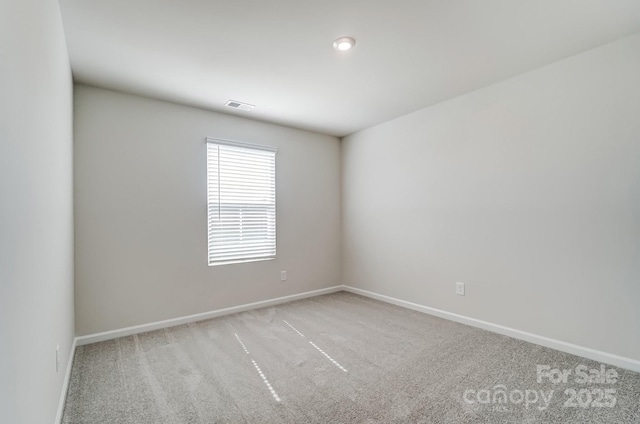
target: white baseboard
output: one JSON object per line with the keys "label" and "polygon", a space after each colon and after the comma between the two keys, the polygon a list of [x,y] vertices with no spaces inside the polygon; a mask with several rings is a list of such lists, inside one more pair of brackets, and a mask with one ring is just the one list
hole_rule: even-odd
{"label": "white baseboard", "polygon": [[199,321],[217,317],[321,295],[337,292],[342,290],[435,316],[493,332],[579,356],[603,363],[634,371],[640,373],[640,361],[549,338],[496,324],[418,304],[346,285],[340,285],[332,287],[231,307],[198,314],[104,332],[74,338],[71,349],[60,398],[55,424],[61,424],[62,417],[71,374],[76,347],[92,343],[114,339],[120,337]]}
{"label": "white baseboard", "polygon": [[561,341],[488,322],[449,312],[433,308],[349,286],[343,284],[342,289],[349,292],[428,314],[511,337],[579,356],[599,362],[638,372],[640,372],[640,361]]}
{"label": "white baseboard", "polygon": [[316,296],[335,292],[343,290],[341,285],[297,294],[231,307],[182,317],[181,317],[150,323],[93,334],[77,337],[75,341],[78,347],[84,345],[150,331],[209,319],[217,317],[246,311]]}
{"label": "white baseboard", "polygon": [[74,338],[71,347],[67,367],[64,378],[60,396],[58,408],[55,420],[55,424],[61,424],[62,422],[63,415],[70,379],[77,343],[77,338]]}

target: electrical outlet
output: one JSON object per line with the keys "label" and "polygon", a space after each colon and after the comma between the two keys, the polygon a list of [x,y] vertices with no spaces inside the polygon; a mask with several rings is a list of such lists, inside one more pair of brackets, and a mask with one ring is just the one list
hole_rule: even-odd
{"label": "electrical outlet", "polygon": [[60,366],[59,353],[59,345],[57,345],[56,350],[56,373],[60,372],[59,371]]}
{"label": "electrical outlet", "polygon": [[456,282],[456,294],[459,295],[464,296],[465,294],[465,284],[461,282]]}
{"label": "electrical outlet", "polygon": [[287,271],[281,271],[281,281],[286,281],[287,279]]}

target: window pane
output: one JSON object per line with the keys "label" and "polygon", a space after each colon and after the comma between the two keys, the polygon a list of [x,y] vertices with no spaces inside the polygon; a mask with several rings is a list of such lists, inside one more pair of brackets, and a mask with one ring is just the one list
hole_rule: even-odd
{"label": "window pane", "polygon": [[252,146],[244,146],[239,143],[218,142],[208,138],[207,151],[208,226],[208,259],[209,265],[235,261],[274,258],[276,253],[275,179],[275,151],[266,150]]}

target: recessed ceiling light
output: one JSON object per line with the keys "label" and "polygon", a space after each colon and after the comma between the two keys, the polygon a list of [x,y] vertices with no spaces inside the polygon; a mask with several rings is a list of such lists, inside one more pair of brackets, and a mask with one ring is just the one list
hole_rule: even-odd
{"label": "recessed ceiling light", "polygon": [[356,42],[354,38],[348,37],[340,37],[333,42],[333,46],[335,50],[342,51],[346,51],[350,49],[354,46]]}

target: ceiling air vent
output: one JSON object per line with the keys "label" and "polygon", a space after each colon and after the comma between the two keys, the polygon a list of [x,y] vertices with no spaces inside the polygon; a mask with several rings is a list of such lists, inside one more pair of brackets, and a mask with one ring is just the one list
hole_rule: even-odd
{"label": "ceiling air vent", "polygon": [[233,100],[230,100],[224,105],[230,108],[237,109],[237,110],[250,111],[254,109],[256,105],[253,105]]}

